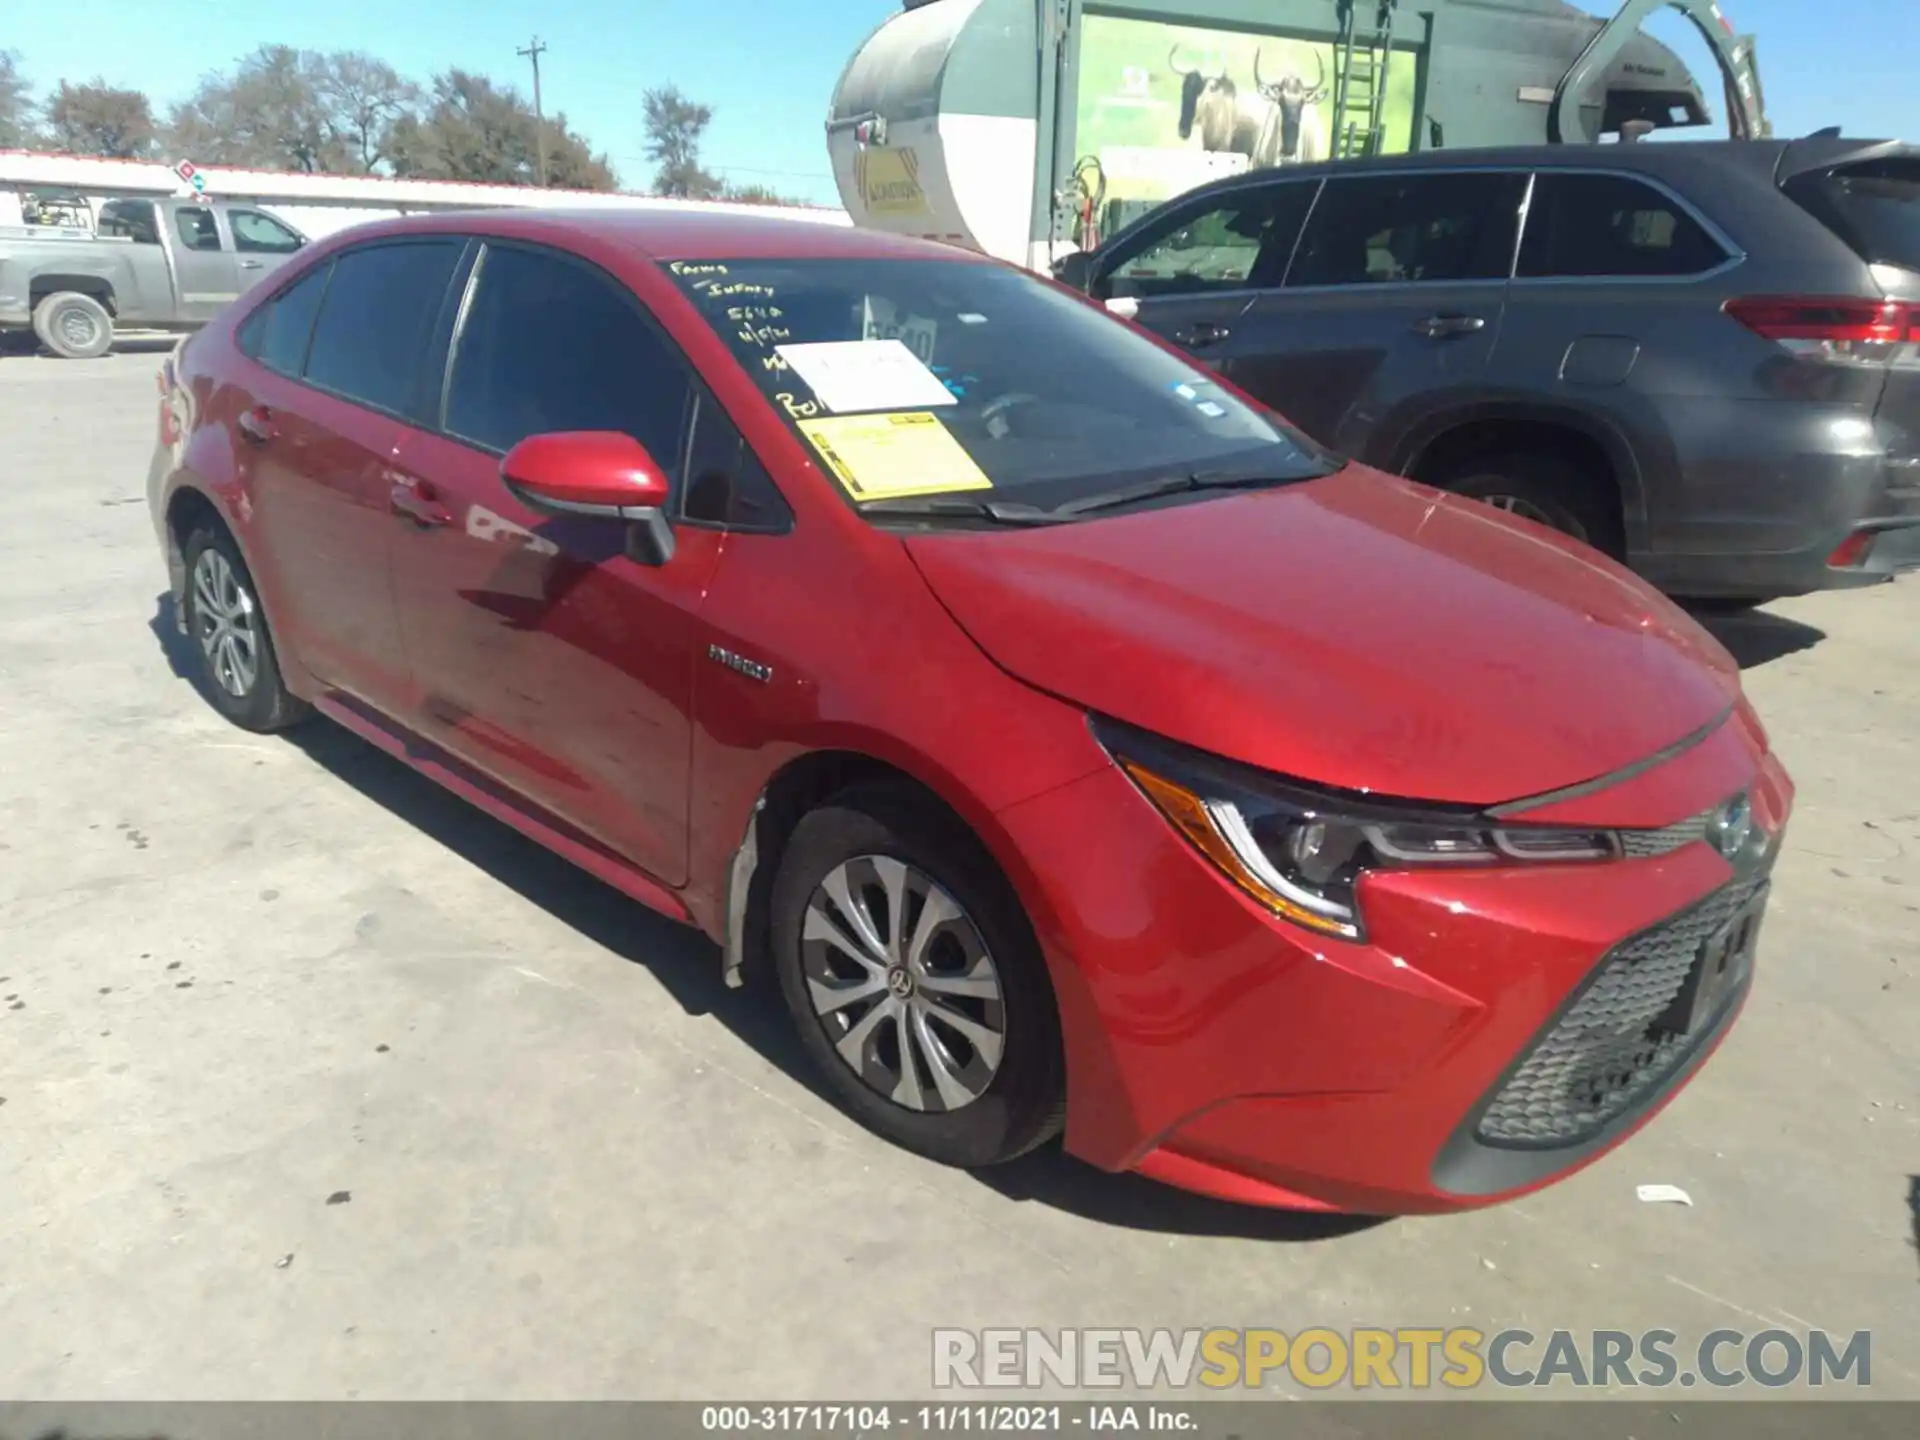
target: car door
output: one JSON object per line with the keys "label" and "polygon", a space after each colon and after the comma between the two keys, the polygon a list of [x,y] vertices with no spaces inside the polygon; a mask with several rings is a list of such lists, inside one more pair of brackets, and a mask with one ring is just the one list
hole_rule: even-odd
{"label": "car door", "polygon": [[1099,259],[1090,290],[1114,312],[1191,351],[1196,359],[1232,378],[1238,362],[1248,354],[1238,322],[1263,286],[1279,284],[1319,185],[1318,179],[1251,184],[1171,206],[1159,220],[1124,238]]}
{"label": "car door", "polygon": [[1245,354],[1234,369],[1235,382],[1338,452],[1382,463],[1392,435],[1413,422],[1416,413],[1457,403],[1479,387],[1499,334],[1528,178],[1524,172],[1471,170],[1344,176],[1328,179],[1307,222],[1281,288],[1264,290],[1239,320]]}
{"label": "car door", "polygon": [[215,211],[209,206],[185,203],[170,206],[172,231],[169,238],[173,255],[177,318],[189,321],[208,321],[241,293],[235,254],[223,241]]}
{"label": "car door", "polygon": [[235,253],[239,287],[244,292],[287,262],[306,242],[303,236],[276,218],[251,208],[229,207],[224,214]]}
{"label": "car door", "polygon": [[[1740,547],[1754,553],[1794,548],[1813,516],[1754,506],[1755,487],[1770,482],[1782,491],[1794,489],[1795,456],[1781,453],[1773,476],[1758,475],[1744,447],[1687,446],[1681,436],[1735,432],[1752,402],[1728,387],[1724,336],[1742,334],[1721,311],[1727,292],[1706,280],[1735,262],[1736,246],[1715,234],[1686,201],[1643,177],[1590,171],[1542,171],[1536,176],[1501,338],[1488,373],[1490,388],[1499,396],[1561,406],[1630,444],[1636,459],[1623,499],[1628,540],[1634,548],[1697,553],[1745,530]],[[1691,452],[1684,482],[1678,465],[1681,453]]]}
{"label": "car door", "polygon": [[[303,662],[320,679],[394,716],[405,710],[412,688],[389,579],[390,550],[399,527],[392,501],[391,469],[403,436],[426,391],[422,358],[464,250],[461,239],[429,238],[383,242],[348,250],[275,297],[255,336],[256,311],[242,328],[241,345],[258,351],[247,402],[235,423],[254,530],[270,558],[281,596],[278,623],[291,631]],[[302,332],[297,317],[312,306],[311,329]]]}
{"label": "car door", "polygon": [[688,774],[697,613],[721,551],[721,530],[684,526],[669,561],[655,567],[628,557],[624,521],[539,514],[517,500],[500,480],[501,457],[527,435],[574,430],[620,430],[640,441],[670,475],[679,476],[696,385],[689,365],[628,288],[586,261],[553,249],[490,240],[478,259],[450,341],[439,433],[410,435],[396,462],[417,521],[395,531],[394,578],[415,685],[412,720],[422,734],[667,883],[683,884],[687,873]]}

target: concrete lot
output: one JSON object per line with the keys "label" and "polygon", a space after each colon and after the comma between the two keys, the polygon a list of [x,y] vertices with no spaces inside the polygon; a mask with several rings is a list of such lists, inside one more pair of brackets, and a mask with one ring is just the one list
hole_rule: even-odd
{"label": "concrete lot", "polygon": [[[1874,1392],[1920,1398],[1920,1257],[1914,1250],[1920,1147],[1920,582],[1796,601],[1723,628],[1801,791],[1751,1006],[1720,1057],[1650,1132],[1575,1180],[1520,1204],[1463,1217],[1356,1227],[1222,1207],[1045,1154],[982,1177],[934,1168],[870,1138],[812,1090],[774,1004],[721,989],[711,947],[604,888],[324,723],[289,740],[252,737],[223,724],[177,674],[156,615],[164,578],[140,492],[154,429],[156,354],[79,363],[0,357],[0,1284],[0,1398],[902,1398],[930,1393],[930,1326],[1441,1325],[1672,1329],[1687,1343],[1716,1328],[1874,1330]],[[1680,1184],[1694,1207],[1638,1203],[1636,1184]]]}

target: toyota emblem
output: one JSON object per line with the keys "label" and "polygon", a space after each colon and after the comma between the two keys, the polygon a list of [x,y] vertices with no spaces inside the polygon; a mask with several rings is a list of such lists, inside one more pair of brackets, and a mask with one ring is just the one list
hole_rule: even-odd
{"label": "toyota emblem", "polygon": [[1743,793],[1729,801],[1714,815],[1710,824],[1708,837],[1722,857],[1732,861],[1745,847],[1752,833],[1753,821],[1750,799]]}

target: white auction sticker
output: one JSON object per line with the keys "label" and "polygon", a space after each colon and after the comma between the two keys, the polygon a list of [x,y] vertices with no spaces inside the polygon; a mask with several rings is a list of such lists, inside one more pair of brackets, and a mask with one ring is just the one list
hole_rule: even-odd
{"label": "white auction sticker", "polygon": [[898,338],[781,345],[775,352],[792,368],[826,410],[836,413],[913,410],[956,403],[954,395]]}

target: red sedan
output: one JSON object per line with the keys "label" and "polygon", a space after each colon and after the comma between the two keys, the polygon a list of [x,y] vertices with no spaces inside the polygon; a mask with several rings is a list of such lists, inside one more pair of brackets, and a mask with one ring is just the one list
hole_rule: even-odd
{"label": "red sedan", "polygon": [[167,362],[150,498],[177,605],[212,704],[238,725],[267,732],[318,710],[636,898],[711,935],[730,985],[767,973],[831,1091],[869,1128],[927,1157],[968,1167],[1007,1160],[1054,1137],[1091,1164],[1251,1203],[1389,1214],[1476,1206],[1534,1189],[1599,1157],[1661,1108],[1724,1037],[1750,988],[1754,942],[1792,792],[1727,654],[1673,605],[1602,557],[1523,521],[1341,461],[1164,346],[1045,280],[949,249],[828,226],[708,215],[528,213],[419,218],[354,229],[312,247]]}

